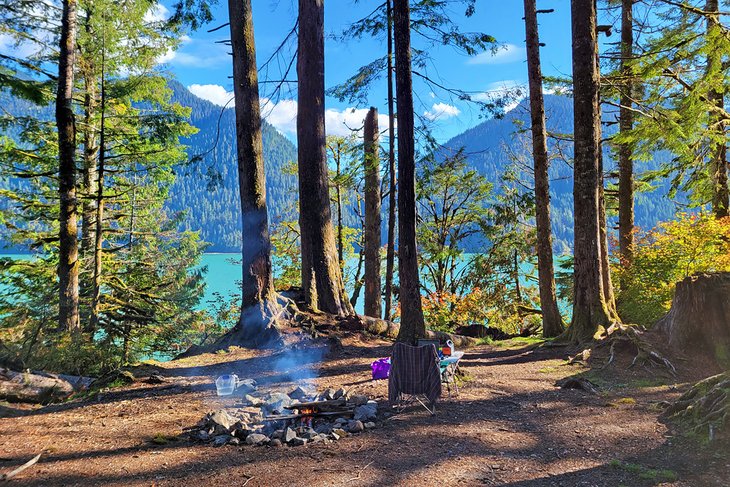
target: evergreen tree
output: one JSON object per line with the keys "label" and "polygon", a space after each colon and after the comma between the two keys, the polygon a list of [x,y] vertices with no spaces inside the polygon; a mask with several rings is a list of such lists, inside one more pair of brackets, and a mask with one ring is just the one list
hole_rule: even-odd
{"label": "evergreen tree", "polygon": [[564,328],[557,304],[553,266],[552,237],[550,214],[550,196],[548,170],[549,165],[541,65],[540,60],[536,0],[525,0],[524,4],[530,100],[532,143],[534,166],[535,196],[535,215],[537,230],[537,250],[540,296],[544,337],[558,336]]}
{"label": "evergreen tree", "polygon": [[420,293],[420,283],[416,236],[415,153],[411,62],[410,23],[410,9],[408,0],[394,0],[394,26],[397,104],[399,112],[398,121],[398,208],[399,246],[398,244],[401,321],[398,340],[415,344],[417,339],[425,336],[426,332]]}
{"label": "evergreen tree", "polygon": [[299,0],[299,39],[297,64],[298,84],[298,102],[297,125],[299,189],[299,217],[301,237],[302,286],[304,290],[306,303],[313,308],[337,315],[347,315],[353,312],[345,291],[337,256],[329,202],[324,117],[324,7],[323,0]]}

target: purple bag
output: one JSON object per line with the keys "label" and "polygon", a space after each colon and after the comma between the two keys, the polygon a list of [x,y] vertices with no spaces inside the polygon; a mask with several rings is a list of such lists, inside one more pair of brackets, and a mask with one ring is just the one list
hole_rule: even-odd
{"label": "purple bag", "polygon": [[371,363],[372,373],[372,379],[375,380],[382,379],[386,379],[389,377],[390,365],[390,358],[382,358],[375,361]]}

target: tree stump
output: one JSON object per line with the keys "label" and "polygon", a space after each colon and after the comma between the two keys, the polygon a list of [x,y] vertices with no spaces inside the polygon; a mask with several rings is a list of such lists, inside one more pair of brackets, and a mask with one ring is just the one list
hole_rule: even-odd
{"label": "tree stump", "polygon": [[726,367],[730,366],[730,273],[702,274],[688,277],[677,284],[670,311],[654,325],[656,329],[666,334],[669,345],[674,348],[689,352],[698,352],[713,355],[720,365]]}

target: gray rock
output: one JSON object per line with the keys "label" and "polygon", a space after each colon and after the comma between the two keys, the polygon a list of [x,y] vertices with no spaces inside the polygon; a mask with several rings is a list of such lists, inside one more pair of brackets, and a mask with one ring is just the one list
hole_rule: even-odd
{"label": "gray rock", "polygon": [[283,442],[279,439],[274,439],[270,441],[269,445],[273,447],[278,447],[282,446]]}
{"label": "gray rock", "polygon": [[375,401],[368,401],[368,403],[356,407],[354,411],[354,420],[362,421],[365,422],[377,419],[377,410],[378,406]]}
{"label": "gray rock", "polygon": [[225,410],[221,409],[209,415],[208,420],[208,426],[213,429],[213,435],[219,435],[229,433],[238,420],[226,412]]}
{"label": "gray rock", "polygon": [[284,435],[284,430],[282,429],[277,429],[279,430],[275,430],[272,434],[269,435],[272,440],[275,439],[281,439]]}
{"label": "gray rock", "polygon": [[263,403],[261,407],[263,411],[267,414],[282,414],[286,412],[285,406],[291,406],[293,402],[291,398],[286,394],[276,392],[278,393],[272,393],[268,399]]}
{"label": "gray rock", "polygon": [[330,433],[330,438],[331,438],[336,441],[340,439],[342,437],[333,431],[334,432]]}
{"label": "gray rock", "polygon": [[314,428],[318,433],[323,434],[330,434],[333,428],[333,425],[329,423],[321,423]]}
{"label": "gray rock", "polygon": [[333,395],[333,399],[347,398],[347,390],[343,388],[339,388]]}
{"label": "gray rock", "polygon": [[267,444],[271,441],[266,435],[254,433],[247,437],[245,441],[247,445],[255,445],[257,446]]}
{"label": "gray rock", "polygon": [[296,433],[292,428],[288,427],[284,432],[283,441],[287,443],[290,443],[293,439],[297,438],[297,434]]}
{"label": "gray rock", "polygon": [[339,417],[335,420],[335,424],[339,425],[347,423],[349,420],[345,418],[341,417]]}
{"label": "gray rock", "polygon": [[308,398],[312,396],[314,392],[310,389],[306,389],[300,386],[288,393],[290,398],[299,401],[304,401]]}
{"label": "gray rock", "polygon": [[365,429],[372,429],[376,427],[376,424],[373,422],[365,422],[364,425]]}
{"label": "gray rock", "polygon": [[245,379],[239,380],[236,384],[236,393],[245,395],[254,392],[256,389],[256,381],[252,379]]}
{"label": "gray rock", "polygon": [[230,435],[225,434],[227,435],[219,435],[214,437],[213,440],[213,446],[218,447],[226,445],[233,437]]}
{"label": "gray rock", "polygon": [[240,445],[241,440],[240,439],[236,437],[232,437],[228,442],[229,445]]}
{"label": "gray rock", "polygon": [[350,396],[349,401],[351,403],[357,406],[363,405],[367,403],[369,399],[367,395],[357,394]]}
{"label": "gray rock", "polygon": [[336,393],[335,389],[331,388],[327,388],[320,396],[324,399],[322,400],[333,400]]}
{"label": "gray rock", "polygon": [[363,421],[356,420],[348,423],[347,428],[347,430],[351,433],[358,433],[364,431],[364,426],[362,422]]}
{"label": "gray rock", "polygon": [[296,437],[290,441],[288,445],[295,446],[302,446],[307,444],[308,440],[303,438]]}

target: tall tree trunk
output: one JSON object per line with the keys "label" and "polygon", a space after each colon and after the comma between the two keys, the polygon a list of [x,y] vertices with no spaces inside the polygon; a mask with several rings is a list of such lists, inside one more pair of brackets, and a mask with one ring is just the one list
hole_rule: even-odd
{"label": "tall tree trunk", "polygon": [[365,230],[364,235],[365,277],[364,314],[371,317],[380,318],[382,310],[381,305],[381,267],[380,254],[381,232],[381,190],[379,155],[379,145],[378,112],[376,108],[371,107],[365,120],[364,130],[365,200]]}
{"label": "tall tree trunk", "polygon": [[[83,62],[82,71],[84,82],[84,100],[83,104],[84,118],[83,134],[84,144],[83,187],[82,224],[80,251],[81,257],[86,266],[94,244],[94,224],[96,185],[96,171],[98,152],[96,119],[97,101],[97,85],[96,68],[92,53]],[[94,34],[91,27],[91,20],[94,14],[92,8],[86,8],[84,27],[87,35],[91,38]]]}
{"label": "tall tree trunk", "polygon": [[394,274],[396,209],[397,201],[395,145],[395,121],[393,79],[394,74],[393,63],[393,45],[392,0],[387,0],[387,33],[388,37],[387,44],[387,66],[388,71],[387,76],[388,115],[389,119],[389,162],[389,207],[386,254],[385,297],[385,309],[384,316],[386,320],[390,320],[392,316],[393,280]]}
{"label": "tall tree trunk", "polygon": [[601,183],[600,170],[600,142],[601,134],[600,119],[598,53],[596,21],[596,0],[571,0],[574,110],[574,298],[572,322],[567,337],[576,342],[590,341],[600,325],[609,324],[609,311],[604,298],[599,224]]}
{"label": "tall tree trunk", "polygon": [[271,323],[272,314],[277,307],[273,282],[266,196],[266,181],[264,167],[254,31],[251,0],[229,0],[230,29],[232,46],[238,174],[242,220],[242,289],[241,314],[238,323],[232,332],[240,342],[266,346],[276,332]]}
{"label": "tall tree trunk", "polygon": [[342,213],[341,176],[341,145],[338,140],[333,156],[336,167],[336,182],[335,186],[336,196],[337,220],[337,244],[338,258],[341,272],[344,272],[345,263],[344,254],[343,218]]}
{"label": "tall tree trunk", "polygon": [[59,70],[55,117],[58,131],[59,155],[59,263],[57,272],[59,277],[59,326],[68,331],[77,332],[80,326],[79,313],[79,292],[78,275],[79,271],[78,252],[77,220],[76,169],[75,163],[76,137],[75,122],[72,101],[74,78],[74,54],[76,46],[77,8],[76,0],[63,0],[63,8],[59,56]]}
{"label": "tall tree trunk", "polygon": [[425,325],[421,301],[416,236],[415,154],[414,139],[414,124],[411,61],[410,28],[410,10],[408,0],[394,0],[394,28],[397,102],[398,110],[398,168],[399,194],[398,203],[399,253],[399,269],[401,320],[398,341],[414,343],[419,338],[425,336]]}
{"label": "tall tree trunk", "polygon": [[105,131],[106,127],[106,101],[105,62],[105,48],[103,45],[102,51],[101,86],[100,127],[98,165],[96,172],[97,178],[95,185],[96,189],[95,202],[95,215],[93,271],[91,310],[88,330],[91,334],[97,329],[100,321],[101,297],[101,285],[103,246],[104,191],[106,143]]}
{"label": "tall tree trunk", "polygon": [[328,179],[326,158],[324,112],[324,0],[299,0],[299,25],[297,70],[298,78],[298,104],[297,125],[300,222],[302,262],[302,286],[304,290],[306,303],[313,308],[337,315],[348,315],[354,313],[346,296],[337,255],[328,192]]}
{"label": "tall tree trunk", "polygon": [[554,337],[563,332],[564,327],[557,303],[554,273],[551,226],[549,180],[548,172],[549,164],[547,146],[546,127],[537,17],[536,0],[524,0],[527,55],[529,85],[534,168],[535,189],[538,272],[540,301],[542,310],[543,336]]}
{"label": "tall tree trunk", "polygon": [[[712,206],[714,214],[718,218],[728,217],[730,205],[730,190],[728,186],[728,173],[726,123],[720,114],[710,110],[709,119],[716,132],[715,140],[711,143],[710,162],[710,168],[713,186],[712,197]],[[720,26],[719,0],[706,0],[705,10],[708,14],[706,19],[708,36]],[[718,77],[718,73],[722,73],[722,52],[713,49],[707,56],[707,77]],[[724,109],[724,90],[712,88],[707,98],[719,108]]]}
{"label": "tall tree trunk", "polygon": [[[630,143],[621,143],[618,149],[619,180],[618,189],[619,237],[619,252],[625,266],[629,265],[633,260],[634,230],[634,200],[633,151]],[[623,134],[633,129],[633,120],[632,103],[634,87],[633,74],[630,64],[633,54],[633,6],[634,0],[622,0],[621,41],[621,73],[623,80],[621,90],[619,131]]]}

